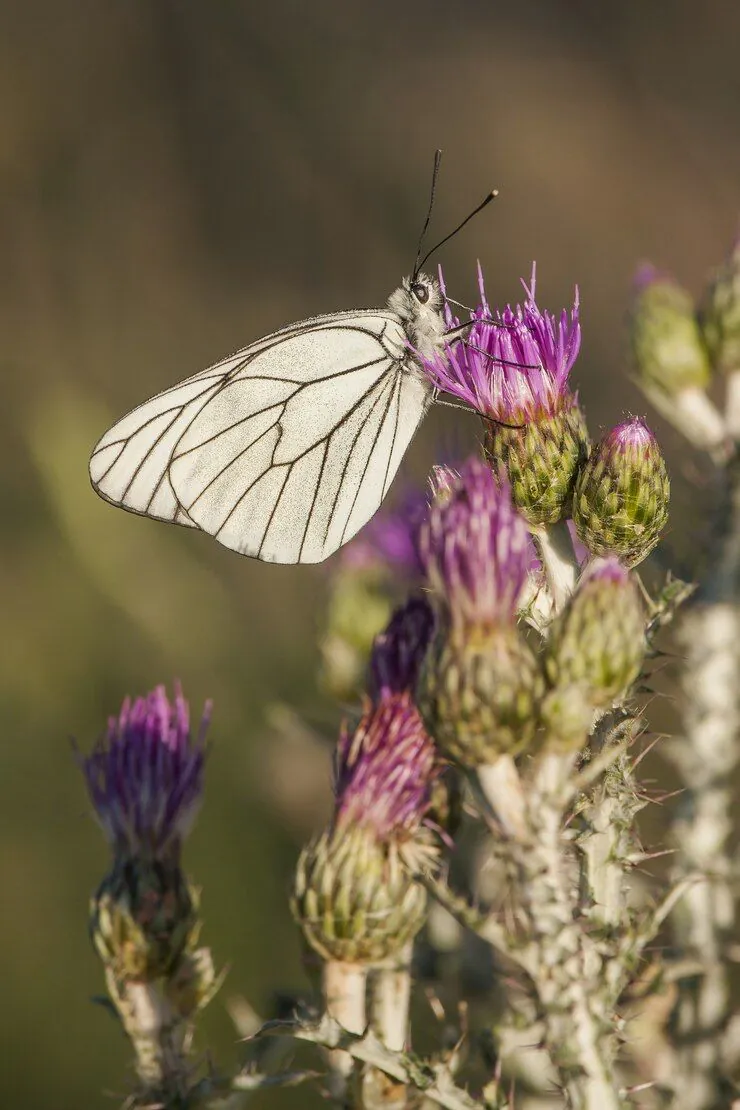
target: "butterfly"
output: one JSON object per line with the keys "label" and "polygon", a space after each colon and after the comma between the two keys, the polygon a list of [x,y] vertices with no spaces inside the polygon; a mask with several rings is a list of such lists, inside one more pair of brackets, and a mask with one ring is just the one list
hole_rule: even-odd
{"label": "butterfly", "polygon": [[[132,512],[202,530],[240,554],[278,563],[316,563],[324,560],[357,533],[379,508],[415,433],[436,394],[423,370],[422,360],[442,351],[446,341],[440,282],[420,271],[421,240],[414,270],[388,298],[387,308],[341,312],[314,317],[279,330],[139,405],[104,434],[92,452],[89,468],[93,488],[107,501]],[[432,195],[422,237],[428,225],[440,155],[436,155]],[[492,194],[450,234],[454,234],[496,194]]]}

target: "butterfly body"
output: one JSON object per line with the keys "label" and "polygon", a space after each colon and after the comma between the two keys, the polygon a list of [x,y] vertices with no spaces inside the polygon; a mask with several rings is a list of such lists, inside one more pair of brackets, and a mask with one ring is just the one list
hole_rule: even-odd
{"label": "butterfly body", "polygon": [[354,535],[376,511],[385,496],[405,452],[434,395],[419,361],[444,347],[442,294],[436,280],[417,273],[391,295],[386,309],[343,312],[311,318],[271,334],[137,407],[102,437],[90,457],[91,484],[103,498],[129,511],[201,529],[234,551],[265,560],[285,563],[320,562]]}

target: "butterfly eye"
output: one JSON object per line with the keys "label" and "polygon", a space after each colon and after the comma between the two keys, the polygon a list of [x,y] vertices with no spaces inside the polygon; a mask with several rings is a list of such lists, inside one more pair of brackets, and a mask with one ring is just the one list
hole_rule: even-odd
{"label": "butterfly eye", "polygon": [[429,299],[429,288],[422,283],[417,282],[410,287],[417,300],[422,304],[426,304]]}

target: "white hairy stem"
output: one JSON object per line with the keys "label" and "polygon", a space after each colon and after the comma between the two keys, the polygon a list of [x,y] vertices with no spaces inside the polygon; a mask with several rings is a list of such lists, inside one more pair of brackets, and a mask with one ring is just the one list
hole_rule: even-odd
{"label": "white hairy stem", "polygon": [[[705,881],[691,884],[675,917],[675,933],[686,954],[699,959],[703,973],[682,983],[673,1022],[675,1057],[673,1068],[676,1110],[704,1110],[717,1104],[722,1080],[722,1037],[729,1018],[730,1004],[725,950],[734,928],[735,910],[731,879],[732,862],[729,855],[733,802],[732,778],[739,761],[738,732],[740,721],[740,613],[733,600],[700,603],[684,621],[680,638],[684,653],[684,736],[669,749],[687,787],[672,831],[679,850],[678,876],[692,872],[705,876]],[[714,580],[709,586],[721,594],[731,592],[730,568],[725,557],[719,573],[725,581]]]}
{"label": "white hairy stem", "polygon": [[566,521],[562,521],[532,534],[541,560],[554,611],[559,612],[573,592],[578,574],[579,565],[574,552],[572,538]]}
{"label": "white hairy stem", "polygon": [[696,387],[687,388],[675,396],[669,395],[641,381],[638,385],[657,410],[665,418],[698,449],[706,451],[718,462],[725,461],[728,453],[728,428],[725,420],[720,412],[703,390]]}
{"label": "white hairy stem", "polygon": [[[366,991],[367,969],[360,965],[328,960],[323,966],[322,985],[326,1012],[350,1033],[362,1034],[366,1026]],[[330,1085],[332,1097],[341,1098],[346,1086],[346,1080],[353,1068],[352,1058],[349,1054],[340,1050],[334,1050],[329,1053],[330,1064],[335,1076]]]}
{"label": "white hairy stem", "polygon": [[563,835],[563,806],[569,794],[568,782],[576,755],[543,755],[539,760],[528,796],[528,821],[533,840],[517,852],[517,863],[521,874],[522,892],[528,913],[530,938],[537,955],[530,969],[544,1019],[548,1051],[560,1072],[573,1110],[619,1110],[621,1103],[612,1067],[614,1048],[607,1033],[612,1017],[600,981],[601,962],[596,949],[578,920],[578,881],[575,860]]}
{"label": "white hairy stem", "polygon": [[480,766],[476,770],[478,788],[506,835],[510,838],[522,840],[527,837],[526,803],[519,773],[513,758],[508,755],[502,755],[493,763]]}
{"label": "white hairy stem", "polygon": [[[374,971],[370,981],[370,1028],[386,1048],[394,1052],[403,1052],[406,1047],[409,1023],[409,1011],[411,991],[411,972],[410,967],[413,945],[409,942],[396,957]],[[395,1082],[383,1072],[371,1067],[367,1069],[363,1077],[362,1100],[364,1110],[383,1110],[391,1107],[398,1110],[407,1104],[406,1085]]]}
{"label": "white hairy stem", "polygon": [[173,1096],[179,1093],[186,1081],[185,1043],[189,1026],[177,1014],[156,984],[136,981],[117,982],[111,972],[106,972],[108,989],[134,1050],[136,1071],[142,1081],[150,1091]]}

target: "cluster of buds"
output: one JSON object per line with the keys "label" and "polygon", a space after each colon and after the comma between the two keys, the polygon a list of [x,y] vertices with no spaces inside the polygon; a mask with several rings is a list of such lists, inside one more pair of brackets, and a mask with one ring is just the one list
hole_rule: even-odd
{"label": "cluster of buds", "polygon": [[110,996],[137,1051],[139,1074],[149,1082],[180,1082],[178,1054],[183,1045],[187,1025],[212,994],[215,980],[209,952],[196,946],[200,929],[197,893],[181,867],[181,848],[196,816],[202,796],[205,755],[205,735],[210,712],[207,706],[197,735],[191,734],[188,706],[178,686],[172,703],[161,686],[143,698],[125,700],[119,715],[109,720],[108,728],[87,756],[77,753],[93,809],[112,850],[112,865],[91,901],[90,929],[93,942],[104,965]]}
{"label": "cluster of buds", "polygon": [[[740,434],[740,248],[738,240],[724,264],[711,279],[699,303],[671,277],[648,265],[641,267],[636,276],[630,325],[634,372],[638,384],[657,409],[699,448],[708,450],[720,458],[726,457],[728,439]],[[724,419],[707,393],[714,375],[726,377],[728,392],[727,415]]]}
{"label": "cluster of buds", "polygon": [[310,946],[325,959],[370,966],[388,959],[416,935],[426,915],[426,893],[413,876],[435,857],[435,842],[428,821],[433,785],[440,771],[437,753],[416,706],[413,692],[433,627],[433,614],[424,599],[413,599],[395,613],[384,633],[376,638],[372,652],[370,690],[361,719],[354,729],[343,726],[336,754],[334,812],[328,827],[305,847],[298,862],[291,907]]}
{"label": "cluster of buds", "polygon": [[[643,560],[656,544],[666,523],[669,485],[660,447],[645,423],[636,419],[620,425],[594,445],[590,443],[584,415],[568,380],[581,346],[578,296],[569,314],[564,309],[558,318],[537,307],[534,272],[524,304],[494,312],[488,306],[482,275],[479,269],[480,304],[472,315],[468,333],[451,347],[424,365],[436,387],[461,398],[479,412],[485,427],[484,451],[492,466],[509,484],[513,502],[534,533],[573,517],[579,538],[593,555],[614,554],[632,567]],[[449,325],[457,326],[457,319],[448,314]]]}

